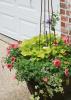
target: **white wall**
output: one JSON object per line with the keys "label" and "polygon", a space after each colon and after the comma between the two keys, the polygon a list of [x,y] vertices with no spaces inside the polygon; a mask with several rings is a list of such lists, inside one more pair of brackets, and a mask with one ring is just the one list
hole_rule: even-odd
{"label": "white wall", "polygon": [[[18,40],[21,40],[32,37],[33,36],[38,34],[39,32],[39,23],[40,19],[39,21],[40,17],[40,0],[0,0],[0,33],[4,33],[3,34],[11,37]],[[55,10],[60,7],[57,5],[59,4],[59,0],[54,0],[54,8]]]}

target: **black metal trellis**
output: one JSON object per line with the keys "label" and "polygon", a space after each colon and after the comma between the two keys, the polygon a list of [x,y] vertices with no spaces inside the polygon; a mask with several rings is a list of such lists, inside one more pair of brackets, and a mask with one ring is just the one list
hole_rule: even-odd
{"label": "black metal trellis", "polygon": [[49,23],[48,21],[49,26],[49,30],[50,38],[50,48],[51,46],[51,31],[50,26],[51,28],[51,23],[50,12],[50,5],[49,7],[50,3],[50,0],[48,0],[48,16],[49,20],[48,18]]}
{"label": "black metal trellis", "polygon": [[40,29],[39,40],[39,50],[40,48],[40,43],[41,35],[41,31],[42,19],[42,10],[43,4],[43,0],[41,0],[41,6],[40,17]]}
{"label": "black metal trellis", "polygon": [[[39,35],[39,47],[40,47],[41,33],[42,32],[42,27],[41,26],[42,26],[42,24],[43,24],[43,28],[44,30],[43,29],[44,37],[46,39],[46,44],[48,46],[48,42],[49,42],[50,45],[50,48],[52,44],[51,44],[51,34],[53,30],[53,34],[54,34],[54,41],[56,43],[57,41],[56,41],[56,31],[59,31],[61,33],[61,31],[57,29],[55,29],[55,26],[53,25],[54,15],[55,15],[55,12],[54,13],[53,0],[41,0],[41,14],[40,14],[40,35]],[[70,23],[68,23],[68,26],[66,27],[68,32],[68,35],[70,35],[71,34],[71,26],[70,26]],[[66,0],[66,6],[69,7],[69,5],[71,5],[71,3],[70,0]],[[48,37],[47,37],[48,32],[50,34],[50,37],[48,41]],[[48,13],[48,21],[46,21],[47,17],[46,13]],[[46,29],[46,25],[48,23],[48,26],[47,27],[48,27],[48,30]],[[48,11],[46,10],[46,6],[48,6]],[[62,32],[63,34],[66,34],[64,32]],[[42,23],[42,21],[44,19],[43,23]],[[48,2],[48,5],[47,5],[47,2]],[[71,11],[71,9],[68,8]],[[43,16],[44,18],[42,18]],[[43,11],[44,11],[44,14]],[[70,19],[70,16],[69,16]],[[46,2],[46,1],[48,1]],[[68,21],[69,22],[69,21]]]}
{"label": "black metal trellis", "polygon": [[46,0],[44,0],[44,37],[45,39],[46,29]]}
{"label": "black metal trellis", "polygon": [[[42,27],[42,15],[43,13],[42,13],[44,9],[44,21],[43,20],[44,24],[43,28],[44,26],[44,29],[43,34],[44,32],[44,37],[46,40],[48,46],[48,41],[50,41],[50,48],[51,46],[51,28],[53,15],[53,4],[52,0],[48,0],[48,6],[47,4],[48,7],[48,23],[49,27],[48,31],[50,35],[50,40],[48,40],[47,35],[46,25],[47,21],[46,23],[46,16],[47,18],[46,13],[46,3],[47,3],[46,0],[41,0],[41,7],[40,20],[40,28],[39,41],[39,48],[40,46],[41,32],[42,32],[41,29],[42,31],[41,25]],[[56,41],[55,31],[55,27],[54,29],[54,35]],[[43,5],[44,2],[44,7]],[[51,7],[51,12],[50,10]],[[50,5],[50,3],[51,3],[51,4]]]}
{"label": "black metal trellis", "polygon": [[[53,19],[53,15],[54,11],[53,8],[53,4],[52,0],[51,1],[51,7],[52,17]],[[55,32],[56,32],[54,27],[54,31],[55,43],[56,41],[56,36]]]}

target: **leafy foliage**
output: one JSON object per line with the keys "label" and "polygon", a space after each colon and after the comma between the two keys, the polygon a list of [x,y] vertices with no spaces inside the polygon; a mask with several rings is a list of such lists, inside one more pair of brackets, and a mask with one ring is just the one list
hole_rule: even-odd
{"label": "leafy foliage", "polygon": [[[9,53],[6,58],[5,62],[8,64],[12,64],[15,69],[16,69],[16,77],[18,81],[23,81],[25,80],[28,84],[28,82],[32,82],[34,85],[35,89],[34,98],[38,98],[38,96],[42,95],[44,98],[48,96],[52,97],[54,94],[55,93],[63,93],[63,88],[62,83],[63,85],[63,80],[64,78],[68,79],[71,75],[71,45],[70,47],[68,41],[66,37],[62,39],[59,37],[58,36],[55,42],[54,38],[55,39],[53,34],[51,34],[51,48],[49,42],[47,46],[46,41],[46,40],[43,35],[41,35],[40,46],[39,48],[39,38],[38,36],[34,37],[31,39],[24,41],[20,44],[18,48],[12,48],[12,47],[8,49],[9,51]],[[14,57],[17,59],[13,61],[13,64],[12,61],[12,57]],[[10,70],[11,72],[12,66],[9,65],[8,67]],[[47,35],[48,41],[50,38],[50,34]]]}

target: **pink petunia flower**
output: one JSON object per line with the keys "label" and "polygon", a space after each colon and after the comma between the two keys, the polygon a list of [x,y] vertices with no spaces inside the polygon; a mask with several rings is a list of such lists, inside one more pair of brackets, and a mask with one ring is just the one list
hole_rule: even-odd
{"label": "pink petunia flower", "polygon": [[16,59],[14,56],[12,57],[11,58],[12,63],[14,63]]}
{"label": "pink petunia flower", "polygon": [[11,70],[13,67],[13,65],[11,64],[6,64],[7,68],[11,71]]}
{"label": "pink petunia flower", "polygon": [[10,44],[10,47],[14,49],[18,48],[19,46],[19,44],[17,43],[14,43]]}
{"label": "pink petunia flower", "polygon": [[67,36],[62,36],[62,40],[63,40],[65,44],[69,44],[69,37]]}
{"label": "pink petunia flower", "polygon": [[69,69],[67,67],[64,72],[66,77],[70,76],[69,75]]}
{"label": "pink petunia flower", "polygon": [[54,66],[58,68],[60,68],[61,64],[61,61],[58,59],[54,59],[53,62]]}

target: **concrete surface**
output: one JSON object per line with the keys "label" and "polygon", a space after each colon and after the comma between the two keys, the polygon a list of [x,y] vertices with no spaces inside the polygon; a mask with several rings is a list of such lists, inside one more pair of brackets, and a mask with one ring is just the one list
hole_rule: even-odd
{"label": "concrete surface", "polygon": [[11,73],[5,66],[3,70],[1,63],[2,56],[3,58],[6,54],[6,49],[8,45],[8,44],[0,40],[0,100],[30,100],[29,97],[30,99],[30,94],[27,88],[27,86],[25,82],[21,83],[22,82],[18,83],[18,82],[15,78],[14,80],[15,72],[13,69]]}

